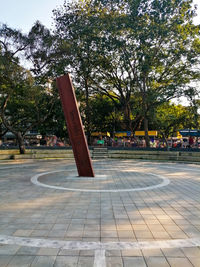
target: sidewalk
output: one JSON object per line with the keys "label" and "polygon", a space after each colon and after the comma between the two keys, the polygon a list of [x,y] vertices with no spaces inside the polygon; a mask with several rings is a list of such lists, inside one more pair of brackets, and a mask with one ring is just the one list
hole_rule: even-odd
{"label": "sidewalk", "polygon": [[0,267],[19,267],[26,266],[39,267],[83,266],[87,267],[124,266],[136,267],[145,266],[151,267],[174,266],[200,266],[200,166],[191,164],[145,162],[133,160],[107,160],[94,161],[95,178],[78,178],[74,161],[67,160],[35,161],[13,163],[5,162],[0,164]]}

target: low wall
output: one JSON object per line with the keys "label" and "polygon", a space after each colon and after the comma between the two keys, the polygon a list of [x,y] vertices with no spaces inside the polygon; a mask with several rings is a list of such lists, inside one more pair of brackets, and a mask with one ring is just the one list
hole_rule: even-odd
{"label": "low wall", "polygon": [[[116,150],[108,149],[108,158],[115,159],[134,159],[157,160],[162,160],[177,161],[196,162],[200,162],[200,152],[178,151],[159,151],[153,150],[155,151],[135,150]],[[72,149],[27,149],[25,155],[20,155],[18,150],[14,150],[0,150],[0,160],[19,159],[72,159],[74,158]],[[90,150],[91,155],[93,150]]]}
{"label": "low wall", "polygon": [[26,150],[26,154],[19,154],[19,152],[18,150],[14,150],[10,149],[12,150],[0,150],[0,160],[6,159],[4,160],[14,159],[18,160],[19,159],[51,159],[56,158],[54,159],[65,158],[72,159],[74,158],[73,153],[74,152],[70,149],[61,149],[63,150],[55,149],[32,149],[28,149]]}
{"label": "low wall", "polygon": [[178,151],[157,151],[133,150],[109,150],[109,158],[113,158],[130,159],[137,159],[156,160],[162,160],[179,161],[198,162],[200,162],[200,152],[188,152]]}

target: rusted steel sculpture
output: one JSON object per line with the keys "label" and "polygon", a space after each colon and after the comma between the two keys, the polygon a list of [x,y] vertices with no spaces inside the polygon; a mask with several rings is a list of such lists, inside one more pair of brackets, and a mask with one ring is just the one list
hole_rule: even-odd
{"label": "rusted steel sculpture", "polygon": [[73,150],[74,155],[79,176],[90,177],[94,177],[94,173],[87,143],[79,111],[74,90],[69,74],[65,75],[57,78],[57,87],[58,87],[62,105],[67,125],[69,135]]}

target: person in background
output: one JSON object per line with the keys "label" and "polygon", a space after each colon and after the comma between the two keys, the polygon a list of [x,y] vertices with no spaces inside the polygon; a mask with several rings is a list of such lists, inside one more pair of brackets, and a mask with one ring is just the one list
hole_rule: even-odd
{"label": "person in background", "polygon": [[189,139],[189,147],[192,148],[194,143],[194,140],[192,136],[190,136]]}

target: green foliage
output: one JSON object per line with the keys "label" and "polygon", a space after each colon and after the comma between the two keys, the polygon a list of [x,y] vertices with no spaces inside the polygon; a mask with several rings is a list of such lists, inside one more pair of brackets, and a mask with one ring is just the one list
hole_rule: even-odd
{"label": "green foliage", "polygon": [[21,153],[24,153],[24,149],[23,140],[25,135],[28,131],[37,127],[40,123],[46,119],[52,107],[52,95],[48,88],[48,84],[38,84],[37,79],[32,76],[31,72],[24,68],[20,65],[22,58],[22,51],[25,56],[29,44],[27,38],[19,32],[12,30],[4,25],[0,30],[0,103],[0,116],[2,123],[6,129],[14,133],[19,143]]}
{"label": "green foliage", "polygon": [[30,129],[37,125],[42,117],[45,116],[47,107],[50,100],[50,96],[46,93],[43,87],[36,85],[34,80],[30,72],[15,64],[11,68],[12,62],[10,62],[10,67],[7,72],[4,66],[1,61],[1,69],[0,76],[2,77],[6,76],[5,82],[1,79],[0,86],[1,91],[0,104],[1,115],[5,125],[10,130],[15,133],[19,131],[24,134]]}
{"label": "green foliage", "polygon": [[161,134],[167,138],[170,136],[176,136],[176,132],[180,129],[190,128],[189,126],[188,128],[191,118],[191,113],[189,109],[188,108],[181,105],[176,105],[172,103],[168,102],[166,102],[158,107],[155,112],[154,116],[152,118],[152,124],[154,128],[154,129],[158,130]]}
{"label": "green foliage", "polygon": [[111,132],[111,133],[118,129],[119,130],[122,123],[121,124],[122,117],[109,97],[108,97],[104,95],[99,94],[92,96],[89,103],[92,111],[91,116],[92,131],[95,132],[93,131]]}
{"label": "green foliage", "polygon": [[66,66],[72,70],[82,90],[86,90],[85,82],[87,81],[87,90],[89,90],[89,94],[100,92],[108,96],[115,102],[119,102],[124,109],[124,116],[127,129],[133,129],[134,125],[132,120],[138,112],[138,105],[134,106],[132,99],[139,99],[141,104],[140,107],[139,116],[147,120],[152,109],[173,98],[185,95],[191,81],[195,81],[199,79],[199,72],[196,67],[199,62],[199,51],[200,47],[199,34],[199,26],[193,25],[192,19],[196,12],[192,8],[192,1],[178,0],[174,1],[168,0],[139,0],[135,1],[131,0],[115,1],[92,0],[90,1],[78,1],[68,4],[54,12],[56,27],[56,33],[60,41],[62,48],[67,47],[63,55],[66,60]]}
{"label": "green foliage", "polygon": [[[68,72],[72,73],[73,81],[81,103],[81,112],[88,137],[93,130],[100,131],[129,130],[144,129],[147,134],[148,126],[159,129],[167,136],[178,128],[187,126],[194,127],[199,127],[199,106],[198,97],[199,91],[194,83],[199,81],[199,55],[200,49],[199,26],[195,26],[192,21],[196,11],[192,7],[192,0],[78,0],[67,2],[54,12],[55,29],[53,33],[39,22],[35,23],[27,36],[4,25],[0,29],[0,85],[1,123],[14,126],[12,130],[16,129],[22,133],[32,127],[39,127],[42,133],[55,133],[59,136],[65,136],[65,123],[56,87],[54,83],[54,78]],[[190,107],[186,108],[178,105],[169,104],[170,99],[186,95],[190,102]],[[21,63],[25,59],[29,61],[30,71],[23,67]],[[48,115],[50,116],[48,121],[44,122]],[[183,120],[189,116],[192,120]],[[189,126],[188,121],[192,121]]]}

